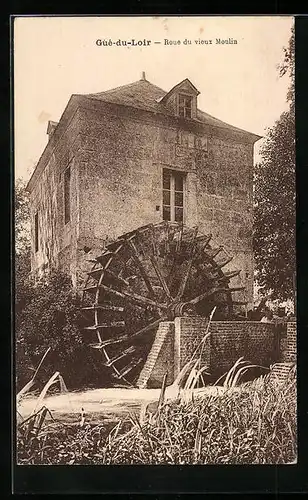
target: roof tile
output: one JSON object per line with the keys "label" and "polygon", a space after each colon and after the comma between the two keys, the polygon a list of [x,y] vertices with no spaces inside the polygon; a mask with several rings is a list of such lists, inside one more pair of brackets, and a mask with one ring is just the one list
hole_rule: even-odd
{"label": "roof tile", "polygon": [[[146,80],[142,79],[141,80],[122,86],[109,90],[97,93],[87,94],[83,96],[88,98],[116,104],[119,104],[158,113],[162,113],[166,115],[172,116],[172,114],[160,101],[168,92],[162,89]],[[198,109],[197,112],[197,119],[203,123],[208,125],[222,128],[247,134],[248,135],[254,135],[256,138],[260,136],[231,125]]]}

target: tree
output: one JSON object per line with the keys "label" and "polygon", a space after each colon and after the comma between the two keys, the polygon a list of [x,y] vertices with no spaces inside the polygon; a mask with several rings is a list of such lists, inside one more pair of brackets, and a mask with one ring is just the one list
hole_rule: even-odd
{"label": "tree", "polygon": [[51,349],[40,371],[39,385],[45,383],[55,371],[60,371],[66,383],[69,388],[79,388],[86,385],[105,385],[109,383],[109,372],[103,367],[103,360],[100,353],[88,346],[88,339],[84,339],[82,333],[84,320],[81,311],[81,303],[80,298],[74,291],[70,277],[58,271],[53,270],[34,280],[31,274],[30,255],[31,246],[30,233],[30,216],[28,195],[23,180],[17,180],[15,187],[14,199],[15,209],[15,323],[16,381],[18,390],[29,381],[35,368],[49,346]]}
{"label": "tree", "polygon": [[291,81],[287,95],[287,100],[294,109],[295,99],[295,31],[293,26],[291,30],[291,35],[288,47],[283,47],[284,57],[282,63],[278,66],[280,77],[282,77],[287,74],[289,75]]}
{"label": "tree", "polygon": [[294,288],[296,264],[295,256],[296,202],[295,179],[295,134],[294,91],[294,29],[292,29],[289,45],[284,51],[284,59],[279,68],[280,76],[289,75],[291,82],[287,96],[289,107],[287,111],[283,112],[273,127],[268,130],[261,152],[261,162],[256,166],[254,192],[255,199],[254,214],[254,246],[256,269],[256,278],[262,294],[271,293],[273,299],[286,300],[295,298]]}
{"label": "tree", "polygon": [[58,271],[53,271],[37,279],[30,289],[31,294],[16,318],[16,364],[17,385],[18,389],[28,382],[33,375],[33,371],[48,348],[51,348],[40,371],[40,377],[39,384],[44,384],[57,370],[61,373],[68,388],[73,389],[96,385],[109,384],[109,372],[104,368],[102,356],[88,345],[89,341],[83,334],[84,321],[81,310],[81,300],[78,294],[73,289],[70,277]]}
{"label": "tree", "polygon": [[29,288],[31,280],[30,274],[31,268],[31,251],[30,228],[30,221],[29,200],[24,181],[19,178],[16,182],[14,194],[14,206],[15,210],[14,214],[15,222],[15,276],[15,310],[17,314],[22,309],[25,302],[29,296]]}
{"label": "tree", "polygon": [[28,195],[24,181],[21,179],[17,179],[15,186],[14,196],[15,214],[15,248],[16,254],[21,254],[24,250],[28,250],[30,244],[29,213],[29,200]]}

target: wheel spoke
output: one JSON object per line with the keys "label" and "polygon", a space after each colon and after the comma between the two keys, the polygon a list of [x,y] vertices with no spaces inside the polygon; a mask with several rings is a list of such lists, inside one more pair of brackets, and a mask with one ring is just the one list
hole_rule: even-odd
{"label": "wheel spoke", "polygon": [[103,329],[108,328],[106,329],[115,328],[121,328],[125,327],[125,321],[118,321],[116,322],[106,323],[94,325],[82,328],[85,330],[89,330],[90,331],[94,330]]}
{"label": "wheel spoke", "polygon": [[201,235],[197,236],[196,240],[197,240],[198,243],[201,242],[203,243],[203,246],[209,245],[208,244],[212,237],[212,234],[207,234],[209,235]]}
{"label": "wheel spoke", "polygon": [[91,293],[96,293],[98,287],[95,285],[92,285],[88,286],[82,289],[84,290],[81,291]]}
{"label": "wheel spoke", "polygon": [[86,307],[83,307],[82,310],[85,311],[104,310],[119,311],[123,312],[125,307],[115,306],[111,304],[94,304],[94,305]]}
{"label": "wheel spoke", "polygon": [[176,253],[179,253],[181,249],[181,246],[183,234],[184,228],[183,224],[180,225],[180,230],[179,235],[177,239],[176,246]]}
{"label": "wheel spoke", "polygon": [[[82,310],[87,322],[84,329],[94,336],[92,346],[100,351],[103,357],[103,363],[113,371],[115,377],[123,382],[131,384],[150,350],[152,341],[156,330],[161,321],[172,320],[173,317],[182,313],[183,308],[187,306],[189,314],[207,314],[210,307],[217,306],[220,319],[229,318],[238,308],[247,304],[244,293],[245,287],[240,286],[236,279],[233,287],[229,286],[231,278],[238,276],[241,270],[228,271],[224,272],[222,268],[232,260],[221,246],[211,245],[212,234],[198,235],[198,228],[190,228],[179,222],[162,221],[156,224],[150,224],[127,233],[107,245],[100,256],[93,259],[93,265],[84,289]],[[236,292],[244,292],[239,294],[239,300],[232,300],[237,297]]]}
{"label": "wheel spoke", "polygon": [[133,360],[125,367],[120,371],[118,376],[116,377],[119,378],[123,378],[132,370],[140,364],[143,360],[143,358],[139,358],[138,360]]}
{"label": "wheel spoke", "polygon": [[115,255],[115,253],[110,251],[105,251],[103,254],[97,257],[96,256],[96,261],[100,263],[101,265],[105,267],[106,261],[111,258]]}
{"label": "wheel spoke", "polygon": [[138,268],[148,290],[152,298],[155,298],[155,293],[153,289],[152,285],[145,269],[138,254],[138,252],[134,244],[131,240],[127,240],[126,242],[132,253],[132,256]]}
{"label": "wheel spoke", "polygon": [[121,359],[126,356],[132,354],[136,351],[136,348],[134,346],[130,346],[121,353],[113,357],[114,358],[109,358],[109,360],[105,362],[105,366],[109,367],[113,365],[113,364]]}
{"label": "wheel spoke", "polygon": [[162,304],[157,303],[150,299],[142,296],[135,293],[123,291],[119,291],[102,284],[100,287],[101,288],[108,292],[112,294],[123,298],[127,298],[132,301],[140,304],[147,305],[151,305],[156,308],[158,309],[165,308],[166,306]]}
{"label": "wheel spoke", "polygon": [[123,245],[124,241],[123,239],[120,239],[113,242],[107,244],[106,247],[107,249],[112,251],[114,253],[119,251],[121,246]]}
{"label": "wheel spoke", "polygon": [[124,279],[120,276],[108,269],[106,269],[102,267],[95,269],[87,273],[89,275],[98,281],[103,273],[111,277],[120,283],[126,285],[126,286],[130,286],[129,282]]}
{"label": "wheel spoke", "polygon": [[227,290],[231,292],[235,292],[242,291],[246,290],[246,287],[245,286],[241,286],[239,287],[229,287]]}
{"label": "wheel spoke", "polygon": [[98,267],[100,268],[95,268],[88,272],[87,275],[93,278],[98,282],[101,276],[102,272],[104,272],[104,268],[102,267]]}
{"label": "wheel spoke", "polygon": [[219,246],[219,247],[211,249],[206,249],[204,250],[207,256],[208,257],[212,259],[213,259],[222,251],[224,247],[223,246]]}
{"label": "wheel spoke", "polygon": [[206,235],[203,241],[203,249],[205,250],[212,238],[212,234],[210,233],[211,234]]}
{"label": "wheel spoke", "polygon": [[196,237],[198,232],[198,228],[195,228],[193,234],[191,246],[189,258],[186,270],[183,277],[181,282],[179,288],[176,298],[178,302],[182,297],[185,291],[185,290],[191,270],[192,265],[195,253]]}
{"label": "wheel spoke", "polygon": [[188,304],[194,304],[194,305],[211,296],[217,292],[224,291],[226,291],[222,288],[215,287],[196,297],[186,302]]}
{"label": "wheel spoke", "polygon": [[220,263],[217,264],[217,268],[221,269],[223,267],[233,260],[233,257],[232,256],[225,259],[225,260]]}
{"label": "wheel spoke", "polygon": [[224,277],[228,279],[232,279],[231,278],[239,275],[241,271],[242,270],[235,270],[233,271],[229,271],[225,273],[224,272]]}
{"label": "wheel spoke", "polygon": [[170,293],[170,291],[165,280],[165,279],[160,270],[155,256],[150,256],[150,259],[153,267],[161,285],[164,291],[168,298],[168,299],[172,299],[172,297]]}
{"label": "wheel spoke", "polygon": [[107,339],[103,341],[98,344],[93,345],[93,347],[95,347],[99,349],[106,347],[106,346],[121,343],[128,340],[134,339],[147,332],[157,327],[162,320],[163,322],[163,318],[159,318],[153,322],[136,332],[130,335],[126,334],[120,336],[116,338]]}

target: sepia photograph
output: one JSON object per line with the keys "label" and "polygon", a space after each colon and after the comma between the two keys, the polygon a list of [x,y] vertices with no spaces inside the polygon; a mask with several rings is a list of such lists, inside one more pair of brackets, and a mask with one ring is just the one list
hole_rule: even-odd
{"label": "sepia photograph", "polygon": [[15,220],[14,377],[16,408],[16,465],[257,465],[297,463],[297,387],[295,121],[295,40],[293,16],[191,16],[105,17],[17,16],[14,20],[14,216]]}

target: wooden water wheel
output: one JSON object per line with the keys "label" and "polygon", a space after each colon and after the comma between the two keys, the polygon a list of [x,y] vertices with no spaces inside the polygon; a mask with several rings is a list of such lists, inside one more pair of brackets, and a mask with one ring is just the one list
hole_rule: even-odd
{"label": "wooden water wheel", "polygon": [[115,377],[132,385],[136,381],[152,345],[159,322],[166,320],[171,320],[180,315],[198,315],[207,316],[216,305],[216,319],[230,319],[234,314],[236,307],[246,303],[233,300],[232,293],[243,290],[243,287],[230,287],[230,279],[240,274],[240,269],[223,273],[223,269],[232,259],[221,246],[216,248],[211,247],[211,235],[198,234],[198,228],[189,228],[180,223],[163,222],[145,226],[123,235],[113,242],[107,245],[102,254],[95,259],[83,292],[83,309],[88,325],[85,329],[89,344],[94,348],[99,349],[103,355],[104,364],[112,369]]}

